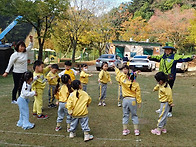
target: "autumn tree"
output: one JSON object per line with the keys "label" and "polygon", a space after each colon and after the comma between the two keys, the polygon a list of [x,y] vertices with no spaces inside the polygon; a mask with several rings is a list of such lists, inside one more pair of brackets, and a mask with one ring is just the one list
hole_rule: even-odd
{"label": "autumn tree", "polygon": [[183,47],[183,43],[187,36],[189,32],[188,33],[188,29],[190,25],[190,21],[193,17],[194,19],[194,14],[195,10],[193,9],[182,9],[178,6],[176,6],[171,10],[166,12],[162,12],[158,10],[157,9],[154,15],[153,15],[149,21],[149,25],[151,26],[152,30],[151,34],[155,37],[154,41],[160,42],[164,44],[166,43],[164,42],[173,42],[176,48],[181,48],[182,45]]}
{"label": "autumn tree", "polygon": [[42,61],[42,54],[43,48],[45,41],[45,39],[49,38],[52,30],[53,22],[57,16],[58,17],[61,13],[66,11],[67,5],[68,4],[66,0],[32,0],[34,1],[26,0],[0,0],[0,5],[1,13],[8,16],[19,15],[23,16],[23,21],[27,22],[33,26],[35,28],[39,45],[39,50],[38,59]]}

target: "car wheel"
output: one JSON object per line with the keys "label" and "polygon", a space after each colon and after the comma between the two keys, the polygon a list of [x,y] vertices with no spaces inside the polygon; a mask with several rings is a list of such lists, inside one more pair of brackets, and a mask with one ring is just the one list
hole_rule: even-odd
{"label": "car wheel", "polygon": [[100,71],[100,67],[96,67],[96,70],[99,71]]}
{"label": "car wheel", "polygon": [[150,72],[152,72],[152,67],[149,69],[147,70]]}

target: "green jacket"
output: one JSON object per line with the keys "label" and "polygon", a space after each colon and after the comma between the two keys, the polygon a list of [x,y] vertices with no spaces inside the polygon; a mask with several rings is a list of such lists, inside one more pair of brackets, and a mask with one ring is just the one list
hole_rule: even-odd
{"label": "green jacket", "polygon": [[179,62],[187,62],[193,60],[193,56],[191,55],[179,55],[172,53],[174,54],[166,55],[165,53],[162,55],[156,56],[152,56],[148,59],[158,62],[160,62],[159,71],[161,71],[168,75],[168,74],[172,74],[174,75],[174,79],[175,81],[176,73],[176,64]]}

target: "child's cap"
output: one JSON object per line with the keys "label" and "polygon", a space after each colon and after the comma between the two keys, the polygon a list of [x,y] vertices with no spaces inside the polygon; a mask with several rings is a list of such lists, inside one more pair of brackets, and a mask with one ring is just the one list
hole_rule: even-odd
{"label": "child's cap", "polygon": [[73,66],[72,65],[71,61],[65,61],[65,65],[69,66]]}
{"label": "child's cap", "polygon": [[58,64],[52,64],[51,67],[52,69],[56,69],[59,70],[59,68]]}

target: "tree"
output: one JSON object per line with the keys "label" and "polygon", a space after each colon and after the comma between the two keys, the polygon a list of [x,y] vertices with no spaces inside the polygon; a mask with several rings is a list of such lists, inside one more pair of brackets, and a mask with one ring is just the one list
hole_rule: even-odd
{"label": "tree", "polygon": [[156,38],[154,41],[160,42],[164,44],[166,42],[173,42],[176,48],[178,48],[182,47],[185,40],[188,35],[188,29],[190,25],[190,21],[193,17],[194,19],[194,14],[195,10],[193,9],[186,9],[182,10],[179,6],[175,6],[173,9],[166,12],[162,12],[158,10],[157,9],[154,15],[153,15],[149,21],[149,25],[151,26],[152,30],[151,34]]}
{"label": "tree", "polygon": [[55,18],[55,17],[59,17],[67,8],[68,1],[64,0],[36,0],[32,1],[28,0],[1,0],[0,5],[1,13],[8,16],[19,15],[23,16],[23,21],[30,23],[35,29],[37,34],[37,37],[39,45],[39,50],[38,59],[42,61],[42,54],[43,48],[45,41],[45,39],[49,38],[52,31],[53,22]]}

